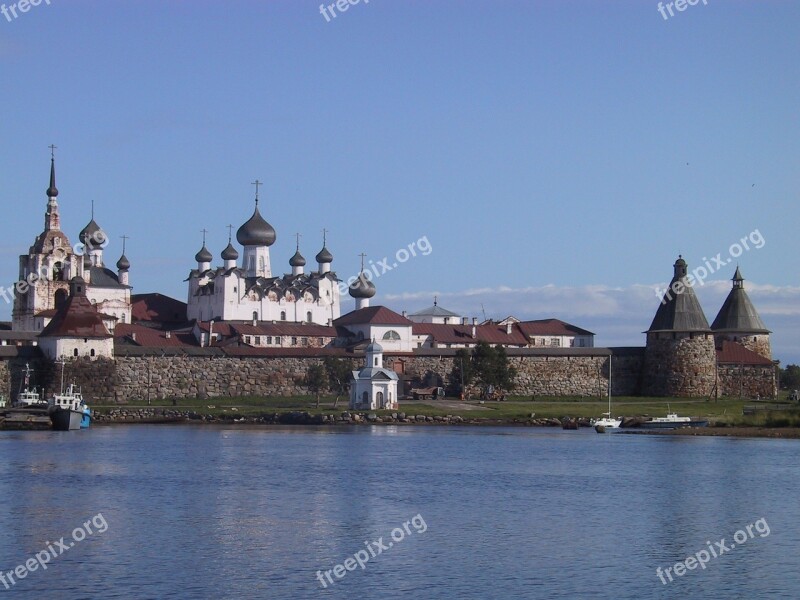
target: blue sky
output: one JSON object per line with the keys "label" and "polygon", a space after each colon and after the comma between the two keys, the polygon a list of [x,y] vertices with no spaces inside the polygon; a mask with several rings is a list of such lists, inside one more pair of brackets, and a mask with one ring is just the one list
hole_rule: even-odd
{"label": "blue sky", "polygon": [[[469,316],[537,318],[558,317],[595,331],[600,345],[640,345],[658,304],[654,289],[667,283],[679,252],[695,268],[757,229],[765,241],[711,276],[698,292],[710,322],[721,305],[738,261],[752,297],[774,335],[775,358],[800,363],[798,191],[800,180],[800,4],[788,1],[707,0],[664,21],[653,1],[362,1],[327,23],[315,1],[168,2],[50,0],[9,21],[0,16],[0,64],[3,94],[0,133],[0,200],[6,209],[0,227],[0,279],[8,288],[17,278],[17,260],[42,228],[51,142],[56,144],[62,225],[72,240],[89,219],[92,199],[97,220],[113,239],[106,260],[112,263],[119,257],[121,235],[126,233],[134,292],[159,291],[185,300],[185,280],[206,227],[215,257],[227,243],[227,224],[240,225],[253,213],[253,179],[262,179],[262,212],[279,233],[272,251],[273,270],[287,270],[296,232],[302,233],[301,250],[310,260],[321,247],[321,229],[326,227],[335,270],[344,278],[358,272],[361,251],[377,262],[425,236],[433,248],[377,278],[378,301],[398,311],[430,305],[436,293],[442,305]],[[10,319],[10,306],[0,301],[0,319]]]}

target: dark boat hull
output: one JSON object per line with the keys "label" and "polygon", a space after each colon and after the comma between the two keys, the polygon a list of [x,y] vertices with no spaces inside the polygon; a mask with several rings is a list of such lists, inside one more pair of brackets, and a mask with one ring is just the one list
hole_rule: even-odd
{"label": "dark boat hull", "polygon": [[48,430],[52,428],[52,424],[51,419],[46,408],[22,408],[19,407],[5,410],[0,416],[0,429],[13,430]]}
{"label": "dark boat hull", "polygon": [[82,412],[59,408],[55,408],[50,415],[53,429],[59,431],[64,431],[79,430],[81,427],[81,422],[83,418],[83,414]]}

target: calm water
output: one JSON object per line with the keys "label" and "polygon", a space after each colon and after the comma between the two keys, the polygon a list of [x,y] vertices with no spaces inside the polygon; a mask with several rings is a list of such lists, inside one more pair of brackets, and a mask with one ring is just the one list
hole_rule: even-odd
{"label": "calm water", "polygon": [[[6,572],[100,513],[95,529],[108,525],[1,593],[10,598],[800,598],[800,442],[598,434],[527,428],[342,427],[341,429],[236,429],[204,426],[116,426],[75,433],[0,432],[0,569]],[[655,573],[763,518],[770,529],[664,586]],[[315,572],[329,570],[379,539],[404,538],[323,589]]]}

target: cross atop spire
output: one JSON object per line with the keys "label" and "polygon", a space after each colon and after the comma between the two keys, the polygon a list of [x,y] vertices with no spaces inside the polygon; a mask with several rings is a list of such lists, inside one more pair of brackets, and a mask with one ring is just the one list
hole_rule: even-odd
{"label": "cross atop spire", "polygon": [[234,225],[230,224],[226,227],[229,229],[229,245],[231,242],[232,236],[232,232],[233,226]]}
{"label": "cross atop spire", "polygon": [[255,193],[255,200],[257,206],[259,199],[259,187],[264,184],[257,179],[250,185],[254,185],[256,190]]}
{"label": "cross atop spire", "polygon": [[203,246],[207,245],[206,244],[206,235],[208,232],[208,230],[204,229],[202,229],[201,232],[203,235]]}
{"label": "cross atop spire", "polygon": [[364,268],[364,259],[366,256],[366,254],[362,252],[362,253],[358,255],[361,257],[361,271],[363,274]]}
{"label": "cross atop spire", "polygon": [[122,252],[123,256],[125,254],[126,244],[127,239],[130,239],[129,236],[122,234],[124,235],[120,236],[123,241],[123,245]]}
{"label": "cross atop spire", "polygon": [[438,296],[434,296],[434,306],[437,306],[438,304]]}
{"label": "cross atop spire", "polygon": [[323,235],[323,247],[327,246],[326,245],[326,235],[328,230],[325,228],[322,229]]}
{"label": "cross atop spire", "polygon": [[296,250],[299,251],[299,241],[302,236],[300,233],[296,233]]}
{"label": "cross atop spire", "polygon": [[54,150],[58,147],[52,144],[49,146],[48,146],[51,151],[51,161],[54,160]]}

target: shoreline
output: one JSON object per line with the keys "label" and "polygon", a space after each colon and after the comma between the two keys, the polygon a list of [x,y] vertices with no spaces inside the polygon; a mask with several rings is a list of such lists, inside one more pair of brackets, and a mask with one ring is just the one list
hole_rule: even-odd
{"label": "shoreline", "polygon": [[[458,415],[432,416],[408,414],[400,411],[379,415],[373,412],[343,411],[338,414],[312,414],[306,411],[296,411],[272,412],[255,415],[238,415],[234,413],[216,414],[205,414],[189,410],[149,409],[115,409],[106,413],[99,413],[93,417],[93,426],[173,424],[234,425],[244,426],[275,425],[318,426],[390,425],[413,426],[433,425],[541,427],[554,428],[562,426],[561,420],[555,418],[533,419],[494,419],[482,417],[469,418]],[[730,437],[776,439],[800,439],[800,427],[775,428],[756,426],[710,426],[701,428],[685,428],[666,430],[639,430],[635,428],[625,428],[621,433],[633,435],[670,435],[712,437]],[[583,428],[590,428],[588,421],[581,424]]]}

